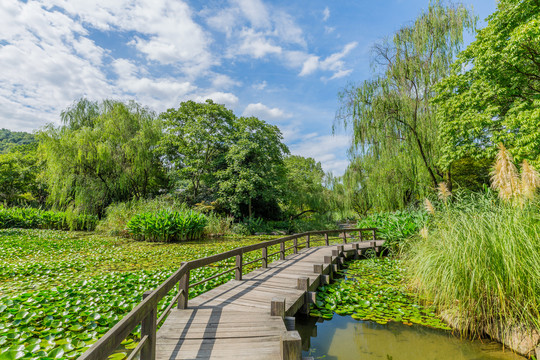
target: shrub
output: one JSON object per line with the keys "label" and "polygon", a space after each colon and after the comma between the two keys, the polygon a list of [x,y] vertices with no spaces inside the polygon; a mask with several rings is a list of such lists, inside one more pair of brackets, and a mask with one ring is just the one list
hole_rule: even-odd
{"label": "shrub", "polygon": [[401,241],[413,235],[418,234],[419,230],[424,226],[428,219],[428,215],[426,211],[422,210],[412,210],[408,211],[401,211],[382,213],[377,213],[369,215],[358,222],[357,226],[360,228],[368,228],[373,227],[378,228],[377,234],[378,238],[386,240],[386,246],[395,250],[397,248]]}
{"label": "shrub", "polygon": [[32,228],[58,230],[81,230],[92,231],[96,226],[98,220],[96,216],[88,215],[79,215],[75,214],[70,211],[61,212],[53,211],[48,211],[32,208],[0,208],[0,228],[24,228],[28,229]]}
{"label": "shrub", "polygon": [[406,255],[411,280],[413,285],[419,289],[422,294],[431,298],[440,309],[452,315],[463,330],[475,333],[481,332],[484,327],[502,321],[505,325],[518,324],[540,329],[540,274],[539,270],[540,258],[540,221],[538,205],[512,206],[508,204],[498,204],[488,193],[481,200],[474,197],[464,198],[437,210],[422,236],[418,236],[411,240]]}
{"label": "shrub", "polygon": [[184,203],[169,195],[165,195],[150,199],[135,199],[130,201],[111,204],[106,210],[106,215],[99,223],[96,230],[102,232],[115,236],[129,236],[127,225],[131,218],[137,214],[154,212],[158,212],[163,210],[181,212],[189,211],[189,207]]}
{"label": "shrub", "polygon": [[210,212],[206,215],[207,219],[207,224],[205,230],[205,234],[212,236],[217,236],[228,235],[232,233],[232,230],[234,219],[233,217],[229,216],[224,217],[220,216],[214,212]]}
{"label": "shrub", "polygon": [[155,212],[147,212],[134,215],[127,224],[127,228],[130,234],[137,239],[149,241],[162,241],[166,242],[197,239],[202,237],[208,219],[202,214],[192,211],[181,212],[165,210]]}

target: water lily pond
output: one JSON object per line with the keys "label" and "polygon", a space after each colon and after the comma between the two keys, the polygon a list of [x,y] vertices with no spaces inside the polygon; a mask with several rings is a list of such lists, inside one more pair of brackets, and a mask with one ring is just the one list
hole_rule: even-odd
{"label": "water lily pond", "polygon": [[426,359],[449,360],[507,360],[523,358],[509,351],[503,351],[501,344],[490,341],[472,341],[454,336],[449,327],[436,315],[435,310],[428,301],[421,301],[403,284],[404,270],[399,260],[387,258],[381,259],[372,259],[349,262],[347,269],[342,272],[343,276],[330,285],[320,287],[317,292],[316,303],[311,306],[310,317],[297,317],[296,328],[301,333],[303,344],[303,357],[312,356],[316,359],[368,359],[399,360]]}

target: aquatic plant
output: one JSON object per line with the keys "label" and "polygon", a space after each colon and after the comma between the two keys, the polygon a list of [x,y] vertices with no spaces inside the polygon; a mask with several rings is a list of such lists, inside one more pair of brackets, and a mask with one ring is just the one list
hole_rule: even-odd
{"label": "aquatic plant", "polygon": [[320,287],[317,291],[316,302],[311,307],[310,316],[321,317],[325,319],[331,319],[334,313],[341,315],[351,315],[354,319],[374,321],[380,324],[385,324],[390,321],[402,322],[407,325],[418,324],[441,329],[450,329],[435,313],[433,307],[425,306],[419,304],[414,293],[407,290],[403,284],[404,270],[400,260],[386,258],[380,259],[375,258],[371,259],[350,262],[344,273],[345,277],[337,280],[333,284]]}
{"label": "aquatic plant", "polygon": [[134,215],[127,224],[127,228],[130,234],[137,239],[149,241],[165,241],[163,242],[198,239],[202,237],[207,221],[206,216],[200,213],[193,211],[179,212],[166,210],[162,210],[158,212],[148,212]]}

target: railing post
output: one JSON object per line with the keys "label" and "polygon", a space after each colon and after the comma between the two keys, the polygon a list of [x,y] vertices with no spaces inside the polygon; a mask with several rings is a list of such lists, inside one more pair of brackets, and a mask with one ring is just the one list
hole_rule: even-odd
{"label": "railing post", "polygon": [[302,360],[302,341],[298,331],[287,331],[282,334],[281,339],[281,360]]}
{"label": "railing post", "polygon": [[235,279],[237,280],[242,280],[242,258],[243,258],[242,254],[238,254],[237,256],[236,254],[236,260]]}
{"label": "railing post", "polygon": [[267,247],[263,247],[265,248],[262,248],[262,268],[267,268],[268,264],[268,260],[267,251],[268,251]]}
{"label": "railing post", "polygon": [[282,318],[286,317],[285,316],[285,305],[286,301],[285,298],[283,298],[275,297],[271,299],[271,304],[270,315],[273,316],[279,316]]}
{"label": "railing post", "polygon": [[[187,271],[184,276],[181,277],[179,281],[179,291],[183,291],[183,293],[179,296],[178,300],[178,304],[177,308],[180,309],[187,309],[188,305],[189,285],[190,270],[187,270]],[[182,265],[184,264],[183,262]]]}
{"label": "railing post", "polygon": [[298,252],[298,239],[295,237],[293,240],[294,250],[294,254],[297,254]]}
{"label": "railing post", "polygon": [[372,229],[373,242],[374,241],[376,241],[376,229]]}
{"label": "railing post", "polygon": [[347,242],[347,235],[346,231],[343,231],[343,243],[346,244]]}
{"label": "railing post", "polygon": [[[150,311],[143,319],[141,325],[141,338],[148,335],[148,340],[144,345],[141,350],[140,356],[140,360],[155,360],[156,354],[156,344],[157,334],[156,330],[157,324],[156,325],[157,317],[157,310],[154,306]],[[152,291],[148,291],[143,294],[143,300],[152,294]]]}
{"label": "railing post", "polygon": [[284,260],[285,258],[285,244],[286,243],[282,242],[280,244],[280,260]]}
{"label": "railing post", "polygon": [[363,240],[363,234],[362,230],[359,230],[359,241],[362,242]]}
{"label": "railing post", "polygon": [[310,234],[307,234],[306,237],[306,247],[309,248],[310,248]]}
{"label": "railing post", "polygon": [[325,242],[326,246],[329,246],[329,240],[328,233],[326,233],[324,234],[325,238]]}

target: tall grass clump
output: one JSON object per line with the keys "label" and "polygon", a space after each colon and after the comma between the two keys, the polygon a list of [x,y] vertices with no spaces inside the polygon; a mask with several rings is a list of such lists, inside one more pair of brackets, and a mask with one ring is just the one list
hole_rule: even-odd
{"label": "tall grass clump", "polygon": [[0,207],[0,229],[11,228],[41,229],[62,230],[77,230],[92,231],[96,226],[98,220],[96,216],[72,213],[72,211],[50,211],[33,208],[24,208],[16,207],[8,208]]}
{"label": "tall grass clump", "polygon": [[206,215],[193,211],[180,212],[167,210],[162,210],[157,212],[149,212],[134,215],[126,225],[130,235],[139,240],[169,242],[187,240],[194,240],[202,237],[207,221]]}
{"label": "tall grass clump", "polygon": [[406,255],[411,283],[425,296],[433,300],[436,306],[460,329],[478,336],[487,329],[516,327],[540,331],[540,208],[536,194],[539,181],[538,173],[526,162],[521,165],[521,177],[508,151],[501,145],[492,174],[492,187],[498,194],[498,199],[489,191],[485,194],[471,194],[453,199],[433,212],[426,228],[407,245]]}
{"label": "tall grass clump", "polygon": [[129,236],[127,225],[131,218],[138,214],[163,211],[164,210],[169,211],[184,212],[189,211],[189,207],[184,203],[170,196],[166,195],[150,199],[135,199],[125,202],[111,204],[106,210],[105,217],[99,223],[96,230],[102,232],[115,236]]}

